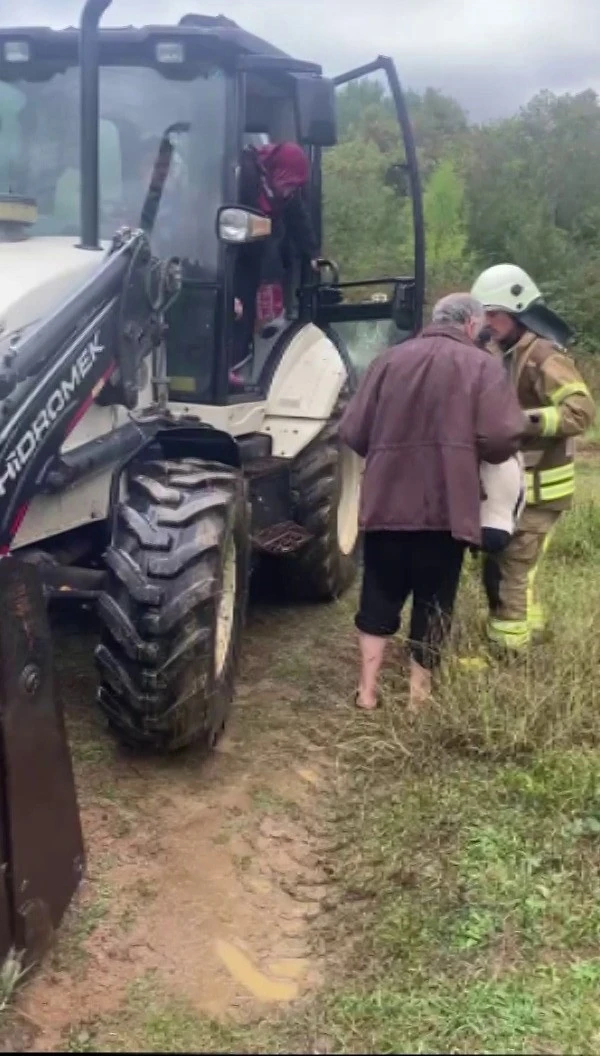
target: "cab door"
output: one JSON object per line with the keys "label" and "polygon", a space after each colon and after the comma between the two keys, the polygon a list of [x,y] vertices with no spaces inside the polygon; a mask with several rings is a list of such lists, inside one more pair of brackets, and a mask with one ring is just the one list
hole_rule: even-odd
{"label": "cab door", "polygon": [[[359,378],[374,357],[387,348],[412,336],[422,328],[425,285],[425,244],[422,193],[413,131],[395,65],[391,58],[381,56],[369,64],[347,72],[333,79],[339,97],[339,90],[354,82],[381,72],[386,80],[388,97],[392,102],[404,149],[405,163],[401,166],[406,182],[412,216],[412,267],[408,275],[366,275],[363,279],[346,282],[335,261],[324,261],[321,266],[320,282],[304,292],[310,300],[310,318],[328,333]],[[405,199],[397,198],[397,209],[403,209]],[[318,165],[314,169],[321,180],[325,179]],[[316,198],[320,200],[326,187],[320,187]],[[327,244],[327,230],[324,234]]]}

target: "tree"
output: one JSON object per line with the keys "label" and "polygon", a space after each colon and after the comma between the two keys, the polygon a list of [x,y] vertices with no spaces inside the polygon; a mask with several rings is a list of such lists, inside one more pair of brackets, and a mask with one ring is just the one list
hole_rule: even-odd
{"label": "tree", "polygon": [[600,166],[600,108],[596,94],[589,91],[558,97],[549,92],[540,93],[514,117],[472,130],[464,163],[470,244],[481,266],[507,261],[515,262],[528,270],[547,296],[580,331],[582,348],[600,347],[600,320],[597,304],[597,283],[594,269],[600,256],[600,183],[597,177]]}
{"label": "tree", "polygon": [[378,275],[405,273],[408,264],[412,265],[412,244],[410,212],[406,203],[399,200],[394,190],[385,183],[387,163],[385,156],[374,143],[358,139],[350,139],[325,154],[323,169],[324,207],[324,247],[327,254],[339,263],[344,280],[351,281]]}
{"label": "tree", "polygon": [[341,141],[354,138],[364,126],[365,112],[370,111],[395,119],[393,104],[391,98],[387,96],[384,88],[380,82],[370,77],[365,77],[350,82],[338,91],[337,102],[338,124],[338,136]]}
{"label": "tree", "polygon": [[[468,284],[480,268],[506,261],[517,263],[529,272],[548,298],[578,329],[583,349],[600,349],[600,107],[597,96],[591,89],[572,96],[541,92],[511,118],[471,127],[459,103],[429,88],[422,95],[406,92],[423,182],[427,249],[427,280],[430,299],[451,287]],[[340,145],[325,154],[325,244],[329,253],[341,263],[346,279],[407,271],[412,265],[413,248],[409,188],[404,164],[405,156],[392,101],[378,80],[365,78],[339,91]]]}
{"label": "tree", "polygon": [[469,133],[468,121],[464,110],[455,100],[432,88],[428,88],[422,95],[411,92],[407,93],[407,103],[420,158],[423,176],[427,178],[447,155],[460,155]]}
{"label": "tree", "polygon": [[459,285],[472,267],[472,263],[469,251],[465,204],[465,184],[451,160],[446,159],[438,165],[428,183],[424,196],[424,207],[428,268],[432,286],[437,289]]}

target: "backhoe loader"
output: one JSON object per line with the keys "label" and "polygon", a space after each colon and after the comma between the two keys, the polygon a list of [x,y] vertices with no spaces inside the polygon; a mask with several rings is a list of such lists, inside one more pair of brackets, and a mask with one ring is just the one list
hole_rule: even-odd
{"label": "backhoe loader", "polygon": [[[421,194],[414,142],[394,63],[386,57],[330,80],[316,64],[295,59],[224,18],[188,15],[172,26],[99,28],[111,0],[87,0],[78,29],[1,28],[0,35],[0,582],[5,613],[0,629],[0,821],[5,884],[0,885],[0,942],[38,957],[61,918],[84,872],[83,841],[63,718],[53,699],[51,633],[46,606],[64,595],[98,605],[97,703],[112,733],[125,745],[160,752],[213,747],[226,724],[234,693],[251,575],[269,567],[288,596],[315,602],[336,599],[352,582],[357,565],[360,461],[338,441],[337,422],[358,377],[344,337],[345,326],[389,320],[400,342],[421,326],[424,286],[424,248]],[[306,203],[321,236],[321,154],[336,143],[336,90],[352,81],[379,72],[386,76],[404,142],[413,209],[414,274],[366,278],[362,283],[341,283],[335,262],[319,259],[317,276],[300,260],[289,260],[283,278],[285,310],[275,326],[256,331],[249,359],[232,372],[235,264],[241,246],[273,238],[270,218],[239,203],[239,159],[246,145],[291,140],[303,145],[312,165]]]}

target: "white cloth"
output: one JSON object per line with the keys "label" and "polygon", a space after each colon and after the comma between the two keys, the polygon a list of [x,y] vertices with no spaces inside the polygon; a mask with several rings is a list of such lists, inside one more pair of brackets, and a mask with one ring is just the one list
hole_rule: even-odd
{"label": "white cloth", "polygon": [[493,549],[500,549],[507,545],[517,529],[525,504],[526,494],[525,472],[522,455],[519,453],[502,463],[495,465],[485,462],[480,463],[480,476],[482,492],[481,512],[482,546],[486,549],[486,536],[496,540]]}

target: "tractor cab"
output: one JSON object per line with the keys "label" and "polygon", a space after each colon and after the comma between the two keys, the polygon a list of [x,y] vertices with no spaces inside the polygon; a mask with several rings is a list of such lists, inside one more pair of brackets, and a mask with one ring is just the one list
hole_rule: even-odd
{"label": "tractor cab", "polygon": [[[39,28],[0,29],[0,267],[7,272],[19,269],[21,288],[31,284],[30,295],[49,307],[78,275],[85,279],[119,226],[146,228],[156,257],[181,259],[184,287],[168,318],[167,357],[171,402],[192,407],[263,400],[285,341],[311,322],[333,339],[350,372],[352,367],[343,334],[348,323],[392,320],[401,336],[408,336],[421,326],[424,278],[422,208],[414,144],[394,64],[385,58],[331,80],[318,65],[294,59],[223,17],[184,16],[177,25],[97,29],[109,0],[88,0],[80,31]],[[310,182],[303,192],[317,238],[322,234],[321,153],[336,144],[336,90],[377,70],[386,75],[403,137],[413,205],[415,260],[411,277],[365,276],[365,282],[344,285],[334,262],[320,260],[317,270],[289,253],[280,273],[281,302],[269,326],[257,321],[250,355],[242,365],[235,364],[235,271],[240,252],[252,241],[268,244],[273,235],[269,221],[240,204],[240,162],[244,147],[291,141],[302,146],[310,161]],[[0,302],[0,327],[10,331]],[[14,326],[29,323],[22,310]]]}

